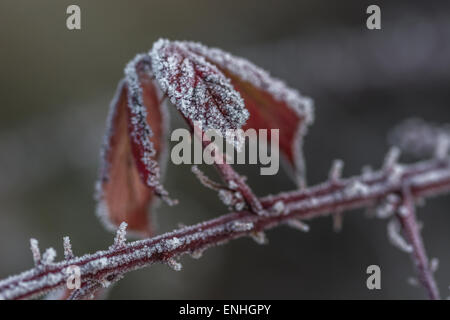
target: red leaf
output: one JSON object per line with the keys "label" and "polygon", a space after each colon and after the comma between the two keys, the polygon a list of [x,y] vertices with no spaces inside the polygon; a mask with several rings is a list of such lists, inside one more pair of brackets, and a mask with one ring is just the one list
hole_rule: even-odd
{"label": "red leaf", "polygon": [[149,205],[156,200],[155,194],[170,202],[169,196],[160,183],[160,168],[158,162],[161,162],[165,152],[164,138],[168,119],[161,105],[156,88],[151,77],[147,59],[142,56],[137,56],[126,68],[126,81],[122,81],[119,85],[116,96],[111,105],[107,134],[105,138],[97,197],[99,201],[97,212],[104,222],[115,229],[123,221],[127,222],[129,230],[147,235],[151,233],[152,227],[148,212]]}
{"label": "red leaf", "polygon": [[[207,47],[197,43],[187,42],[183,44],[191,51],[204,57],[210,62],[216,65],[231,82],[236,90],[240,93],[250,114],[250,117],[242,129],[279,129],[279,147],[295,174],[296,181],[302,185],[305,177],[302,149],[302,137],[306,133],[307,125],[313,122],[313,107],[311,99],[301,96],[299,92],[286,86],[283,82],[270,76],[268,73],[247,60],[234,56],[219,49]],[[267,141],[270,142],[270,130]]]}
{"label": "red leaf", "polygon": [[159,40],[154,45],[150,53],[154,74],[163,92],[167,94],[171,101],[189,122],[200,122],[203,130],[212,129],[218,130],[226,137],[226,129],[234,129],[241,128],[248,118],[248,113],[241,97],[221,71],[202,57],[189,50],[183,42],[163,40]]}

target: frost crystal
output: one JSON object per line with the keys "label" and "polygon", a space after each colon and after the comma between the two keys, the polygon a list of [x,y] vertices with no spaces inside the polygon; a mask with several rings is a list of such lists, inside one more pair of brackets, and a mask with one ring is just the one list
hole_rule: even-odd
{"label": "frost crystal", "polygon": [[411,253],[413,250],[412,246],[406,242],[406,241],[400,234],[400,225],[396,219],[391,219],[389,222],[387,227],[388,231],[388,235],[389,239],[394,246],[403,251],[409,253]]}
{"label": "frost crystal", "polygon": [[68,260],[73,258],[74,256],[73,251],[72,253],[72,248],[70,240],[71,239],[67,236],[66,235],[63,239],[64,255],[65,259]]}
{"label": "frost crystal", "polygon": [[38,240],[34,239],[30,239],[30,245],[32,253],[34,263],[37,267],[40,264],[41,260],[41,256],[38,244]]}

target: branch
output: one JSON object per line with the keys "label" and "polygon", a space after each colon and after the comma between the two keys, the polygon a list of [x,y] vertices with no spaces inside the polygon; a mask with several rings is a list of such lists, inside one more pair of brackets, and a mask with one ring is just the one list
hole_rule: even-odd
{"label": "branch", "polygon": [[[67,260],[55,263],[50,259],[36,259],[36,266],[32,269],[0,281],[0,299],[24,299],[39,296],[51,290],[65,286],[68,277],[66,273],[69,266],[78,266],[81,271],[81,289],[98,288],[100,284],[109,284],[120,279],[125,273],[157,263],[166,263],[177,271],[182,267],[175,259],[185,254],[198,258],[205,249],[240,237],[251,236],[258,240],[263,239],[263,231],[284,224],[296,226],[297,224],[291,222],[297,219],[310,219],[332,213],[373,206],[393,194],[401,195],[406,185],[410,191],[410,202],[417,201],[425,197],[435,196],[450,191],[450,158],[430,160],[409,165],[395,165],[395,168],[388,168],[347,179],[334,178],[319,185],[301,190],[282,193],[261,198],[261,204],[271,215],[256,215],[248,211],[233,212],[208,221],[143,240],[125,243],[123,233],[115,238],[119,240],[107,250],[73,258],[69,254]],[[37,244],[33,249],[35,256],[38,257]],[[416,239],[410,243],[420,246]],[[78,295],[86,297],[86,290]]]}
{"label": "branch", "polygon": [[403,193],[403,203],[398,211],[397,216],[402,226],[407,239],[411,247],[412,251],[411,255],[418,272],[420,282],[427,292],[430,299],[435,300],[439,300],[440,298],[439,291],[437,287],[429,260],[427,256],[416,218],[414,200],[410,193],[408,188],[406,187]]}

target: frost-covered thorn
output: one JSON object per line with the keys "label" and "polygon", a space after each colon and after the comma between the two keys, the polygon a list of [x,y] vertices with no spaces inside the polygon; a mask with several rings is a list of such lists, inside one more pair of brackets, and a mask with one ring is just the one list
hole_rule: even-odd
{"label": "frost-covered thorn", "polygon": [[70,260],[70,259],[74,258],[74,254],[73,253],[71,244],[70,239],[68,236],[67,236],[63,237],[63,238],[64,256],[66,260]]}
{"label": "frost-covered thorn", "polygon": [[363,166],[361,171],[363,179],[365,179],[370,178],[370,177],[373,173],[374,172],[373,168],[369,165],[364,165],[366,166]]}
{"label": "frost-covered thorn", "polygon": [[211,180],[210,178],[206,176],[204,172],[199,169],[197,165],[193,165],[191,168],[191,170],[200,182],[200,183],[206,187],[216,191],[224,188],[223,187],[221,184],[220,184]]}
{"label": "frost-covered thorn", "polygon": [[339,232],[342,230],[343,222],[343,215],[342,211],[338,211],[333,214],[332,215],[333,225],[333,229],[335,232]]}
{"label": "frost-covered thorn", "polygon": [[407,280],[408,284],[414,287],[418,287],[419,285],[419,280],[418,282],[417,278],[413,277],[409,277]]}
{"label": "frost-covered thorn", "polygon": [[430,270],[434,273],[438,270],[439,266],[439,259],[437,258],[432,258],[430,262]]}
{"label": "frost-covered thorn", "polygon": [[400,232],[400,226],[399,222],[395,219],[391,219],[387,225],[388,235],[390,241],[394,246],[403,251],[409,253],[411,253],[413,250],[412,246],[408,243],[406,241],[401,235]]}
{"label": "frost-covered thorn", "polygon": [[299,220],[295,219],[291,219],[287,221],[286,224],[290,227],[303,232],[309,232],[310,228],[307,224]]}
{"label": "frost-covered thorn", "polygon": [[114,239],[114,247],[116,248],[120,248],[124,246],[125,246],[126,240],[126,232],[127,224],[126,222],[122,222],[119,227],[116,233],[116,235]]}
{"label": "frost-covered thorn", "polygon": [[398,147],[394,146],[390,148],[384,159],[383,166],[383,170],[386,171],[391,171],[398,163],[398,162],[400,155],[400,150]]}
{"label": "frost-covered thorn", "polygon": [[256,243],[261,245],[266,244],[268,244],[268,240],[265,233],[261,231],[259,232],[255,232],[251,233],[251,237]]}
{"label": "frost-covered thorn", "polygon": [[31,239],[30,240],[30,246],[35,266],[39,266],[41,263],[41,256],[38,244],[38,240],[37,240],[33,238]]}
{"label": "frost-covered thorn", "polygon": [[180,271],[182,268],[182,264],[176,261],[174,258],[171,258],[167,260],[167,265],[175,271]]}
{"label": "frost-covered thorn", "polygon": [[434,153],[435,158],[439,160],[443,160],[447,158],[449,154],[450,146],[450,137],[446,134],[441,134],[437,137],[437,141]]}
{"label": "frost-covered thorn", "polygon": [[344,163],[342,160],[338,159],[334,160],[331,168],[329,174],[329,180],[333,183],[337,183],[342,176],[343,169]]}
{"label": "frost-covered thorn", "polygon": [[49,247],[51,248],[46,249],[43,255],[42,256],[42,264],[47,265],[53,263],[56,256],[56,252],[53,248]]}
{"label": "frost-covered thorn", "polygon": [[279,200],[280,201],[276,201],[274,205],[270,208],[269,213],[276,216],[284,214],[286,210],[285,205],[283,201]]}
{"label": "frost-covered thorn", "polygon": [[194,259],[200,259],[203,255],[204,249],[199,249],[192,251],[190,254],[190,256]]}

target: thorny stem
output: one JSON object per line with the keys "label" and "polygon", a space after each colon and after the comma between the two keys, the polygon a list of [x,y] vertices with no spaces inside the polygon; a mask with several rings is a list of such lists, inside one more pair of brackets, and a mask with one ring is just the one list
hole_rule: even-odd
{"label": "thorny stem", "polygon": [[[215,160],[214,163],[216,167],[222,178],[228,185],[227,187],[234,184],[236,191],[239,191],[246,202],[251,212],[255,214],[261,215],[266,213],[261,203],[259,198],[254,194],[252,190],[245,181],[244,177],[239,174],[235,170],[231,165],[227,163],[226,159],[226,155],[221,153],[218,149],[213,151]],[[211,143],[212,143],[201,129],[192,122],[193,121],[188,120],[191,130],[196,137],[202,141],[202,147],[205,148]]]}
{"label": "thorny stem", "polygon": [[402,193],[403,199],[402,209],[396,214],[401,224],[407,239],[412,248],[411,256],[417,269],[419,279],[422,285],[426,290],[430,299],[435,300],[439,300],[440,298],[439,291],[435,281],[433,271],[431,268],[429,260],[427,256],[420,231],[420,228],[417,222],[415,210],[414,200],[407,186]]}
{"label": "thorny stem", "polygon": [[[148,239],[126,243],[120,246],[112,245],[109,249],[55,263],[51,261],[40,262],[32,269],[0,281],[0,299],[23,299],[35,297],[57,288],[64,287],[68,276],[67,267],[76,266],[80,267],[82,288],[88,288],[94,283],[108,284],[120,279],[125,273],[157,263],[165,263],[179,270],[180,266],[174,259],[188,253],[195,257],[199,257],[201,252],[210,247],[221,244],[233,239],[260,233],[264,230],[288,223],[294,219],[310,219],[336,212],[373,206],[393,193],[402,194],[405,186],[409,186],[411,202],[423,198],[450,192],[450,159],[433,160],[402,166],[395,179],[384,170],[337,181],[329,181],[310,188],[268,196],[261,199],[262,206],[271,212],[271,215],[256,215],[249,211],[234,212],[189,227],[185,227]],[[424,253],[422,243],[411,233],[412,243],[417,247],[416,254],[421,255],[420,260],[423,261]],[[412,216],[404,220],[408,230],[416,226]],[[275,212],[270,209],[279,208]],[[423,284],[432,283],[427,280]],[[82,296],[87,296],[85,291]],[[100,286],[92,286],[96,289]]]}

